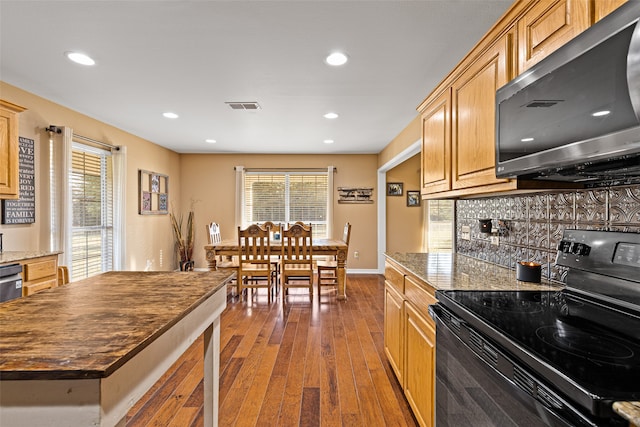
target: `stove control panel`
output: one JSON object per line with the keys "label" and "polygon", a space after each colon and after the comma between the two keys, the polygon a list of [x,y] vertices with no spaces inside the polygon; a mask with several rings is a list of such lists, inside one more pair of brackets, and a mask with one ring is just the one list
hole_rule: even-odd
{"label": "stove control panel", "polygon": [[567,267],[571,270],[577,270],[640,283],[640,233],[591,230],[565,230],[562,239],[558,245],[557,251],[556,264]]}
{"label": "stove control panel", "polygon": [[636,244],[620,242],[617,246],[614,255],[613,259],[613,263],[618,264],[640,267],[640,244]]}

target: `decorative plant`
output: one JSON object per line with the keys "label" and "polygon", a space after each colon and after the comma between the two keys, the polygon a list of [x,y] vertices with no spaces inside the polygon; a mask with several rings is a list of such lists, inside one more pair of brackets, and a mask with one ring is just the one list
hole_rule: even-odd
{"label": "decorative plant", "polygon": [[194,245],[194,226],[193,219],[194,213],[192,209],[188,213],[184,233],[183,230],[183,218],[182,214],[177,218],[175,214],[170,213],[171,222],[176,243],[177,252],[181,267],[186,264],[192,268],[192,260]]}

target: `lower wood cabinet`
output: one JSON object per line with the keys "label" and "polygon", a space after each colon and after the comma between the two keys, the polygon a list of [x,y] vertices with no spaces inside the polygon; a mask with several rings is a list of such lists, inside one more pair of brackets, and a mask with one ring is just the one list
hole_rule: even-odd
{"label": "lower wood cabinet", "polygon": [[404,313],[403,307],[404,303],[403,296],[397,293],[391,286],[387,285],[385,289],[385,310],[384,333],[385,352],[392,368],[401,385],[404,387]]}
{"label": "lower wood cabinet", "polygon": [[405,378],[404,389],[405,395],[420,425],[429,426],[434,426],[435,380],[435,328],[430,317],[426,317],[412,307],[411,303],[405,301]]}
{"label": "lower wood cabinet", "polygon": [[58,286],[58,254],[46,255],[23,259],[5,263],[10,264],[18,263],[22,265],[22,277],[23,281],[22,290],[22,296],[28,296],[45,289],[53,288]]}
{"label": "lower wood cabinet", "polygon": [[384,340],[385,353],[419,424],[430,427],[434,425],[435,385],[435,324],[427,312],[428,306],[436,302],[434,295],[435,290],[425,283],[411,276],[400,267],[387,261],[385,268],[385,295]]}
{"label": "lower wood cabinet", "polygon": [[57,255],[52,255],[26,260],[22,262],[23,266],[23,296],[27,296],[45,289],[53,288],[57,286]]}

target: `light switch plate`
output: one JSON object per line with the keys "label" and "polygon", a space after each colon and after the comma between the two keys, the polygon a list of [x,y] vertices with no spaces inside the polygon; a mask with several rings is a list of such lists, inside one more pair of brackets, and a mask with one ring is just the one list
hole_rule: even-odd
{"label": "light switch plate", "polygon": [[471,235],[470,226],[462,226],[461,229],[461,239],[464,240],[471,240]]}

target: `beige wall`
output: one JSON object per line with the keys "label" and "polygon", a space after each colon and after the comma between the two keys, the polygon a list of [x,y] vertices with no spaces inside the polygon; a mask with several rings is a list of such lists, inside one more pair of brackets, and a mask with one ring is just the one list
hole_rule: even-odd
{"label": "beige wall", "polygon": [[[49,250],[49,231],[48,157],[49,135],[44,129],[51,125],[72,127],[75,134],[127,148],[125,270],[144,270],[148,264],[151,270],[170,270],[176,268],[174,244],[168,215],[138,215],[138,168],[169,175],[170,209],[177,213],[186,212],[194,200],[196,235],[195,261],[197,269],[206,267],[205,256],[203,247],[206,243],[205,224],[215,220],[221,224],[224,238],[234,237],[234,195],[235,183],[234,166],[239,165],[248,168],[273,167],[281,168],[296,167],[323,168],[333,164],[339,172],[334,176],[334,235],[339,236],[345,221],[353,224],[348,263],[349,270],[377,270],[377,200],[372,204],[338,204],[337,187],[348,186],[372,187],[377,195],[377,172],[380,156],[375,154],[361,155],[256,155],[216,154],[179,154],[101,122],[0,81],[0,98],[28,108],[20,116],[20,136],[34,139],[36,150],[36,223],[26,225],[0,225],[0,230],[4,235],[4,250]],[[413,121],[390,145],[396,148],[385,150],[387,156],[401,151],[415,141],[415,125]],[[404,196],[398,206],[392,205],[386,210],[396,222],[395,208],[400,211],[400,217],[409,212],[418,212],[417,208],[406,208]],[[352,256],[356,250],[360,255],[357,260]],[[403,219],[397,224],[406,224]]]}
{"label": "beige wall", "polygon": [[421,138],[421,119],[419,114],[378,154],[378,166],[381,167],[393,159],[399,154]]}
{"label": "beige wall", "polygon": [[386,252],[421,252],[423,244],[422,239],[424,201],[420,207],[407,207],[406,191],[420,190],[420,173],[421,163],[420,154],[417,154],[399,165],[387,171],[386,178],[387,182],[403,182],[403,196],[386,196],[386,203]]}
{"label": "beige wall", "polygon": [[116,145],[126,146],[127,155],[126,216],[126,241],[125,246],[126,260],[125,269],[136,270],[143,270],[149,260],[153,270],[168,270],[174,268],[173,243],[168,215],[138,215],[138,195],[137,172],[140,168],[170,175],[170,200],[174,201],[180,193],[180,166],[178,154],[118,129],[2,82],[0,82],[0,98],[4,99],[27,108],[19,117],[19,136],[34,139],[36,152],[36,222],[28,225],[0,225],[0,229],[4,236],[4,249],[9,251],[14,250],[49,250],[49,209],[48,178],[49,170],[48,157],[49,135],[44,129],[51,125],[72,127],[75,134]]}
{"label": "beige wall", "polygon": [[[234,205],[235,195],[235,177],[234,166],[242,166],[246,168],[324,168],[332,165],[336,167],[338,172],[334,176],[334,194],[335,200],[333,230],[334,237],[340,237],[344,223],[348,221],[353,225],[348,260],[348,270],[377,269],[377,224],[376,201],[372,204],[338,204],[337,188],[346,186],[371,187],[376,191],[377,155],[295,155],[183,154],[180,159],[182,175],[181,200],[181,208],[186,211],[193,200],[196,235],[195,259],[197,268],[206,267],[204,248],[206,241],[205,225],[212,221],[220,223],[222,238],[234,238],[236,234],[234,229],[235,213]],[[355,250],[359,252],[359,260],[352,257]]]}

